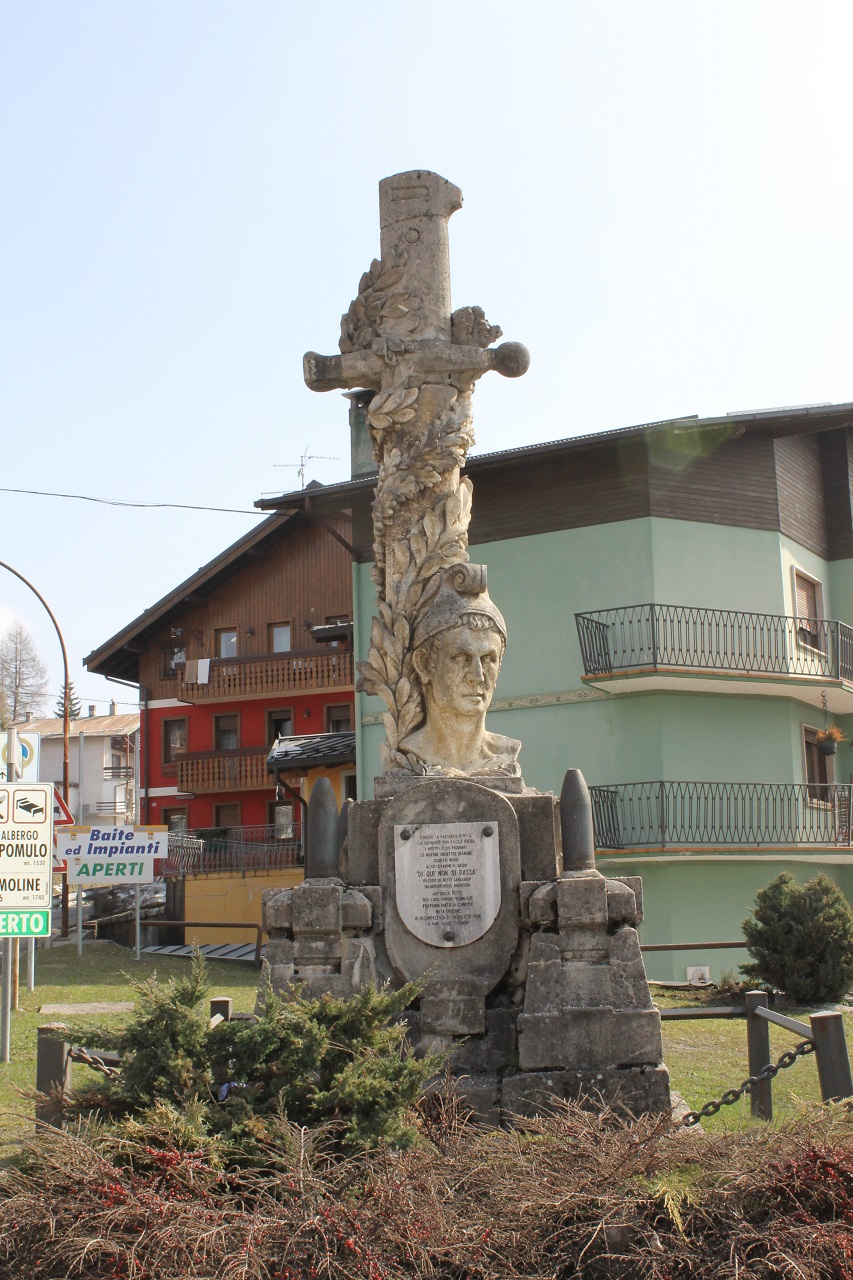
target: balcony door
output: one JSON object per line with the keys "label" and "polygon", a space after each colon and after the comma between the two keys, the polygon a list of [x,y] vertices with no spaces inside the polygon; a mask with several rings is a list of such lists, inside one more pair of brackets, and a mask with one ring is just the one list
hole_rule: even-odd
{"label": "balcony door", "polygon": [[804,745],[807,789],[809,800],[814,803],[827,803],[829,799],[829,784],[833,781],[831,759],[820,751],[817,742],[817,730],[804,728]]}

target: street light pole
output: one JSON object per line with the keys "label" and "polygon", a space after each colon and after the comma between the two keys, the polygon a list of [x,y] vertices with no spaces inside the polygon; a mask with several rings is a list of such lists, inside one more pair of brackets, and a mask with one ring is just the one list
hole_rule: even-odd
{"label": "street light pole", "polygon": [[[23,575],[7,563],[0,561],[0,567],[9,571],[27,586],[38,599],[46,611],[53,625],[60,643],[64,672],[63,719],[63,768],[62,791],[63,799],[67,807],[69,800],[69,670],[67,652],[64,640],[55,616],[42,595]],[[69,901],[67,875],[63,873],[61,883],[61,936],[67,939],[69,931]]]}

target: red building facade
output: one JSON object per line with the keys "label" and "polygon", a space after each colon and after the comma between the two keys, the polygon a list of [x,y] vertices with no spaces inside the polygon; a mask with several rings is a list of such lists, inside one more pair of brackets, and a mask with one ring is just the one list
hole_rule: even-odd
{"label": "red building facade", "polygon": [[[353,728],[353,688],[351,559],[345,547],[346,519],[324,528],[300,514],[286,513],[263,522],[87,657],[88,670],[140,685],[140,821],[191,831],[242,828],[298,828],[306,788],[304,771],[281,777],[279,788],[265,766],[269,749],[276,738],[336,734]],[[340,800],[354,793],[354,763],[337,765],[330,771]]]}

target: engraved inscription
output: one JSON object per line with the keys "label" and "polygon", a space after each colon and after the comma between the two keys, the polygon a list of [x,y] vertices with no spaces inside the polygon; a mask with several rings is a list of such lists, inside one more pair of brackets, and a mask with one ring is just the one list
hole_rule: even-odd
{"label": "engraved inscription", "polygon": [[405,925],[416,937],[434,946],[445,947],[461,946],[479,939],[493,923],[500,909],[501,896],[498,823],[493,821],[396,825],[394,831],[397,909]]}

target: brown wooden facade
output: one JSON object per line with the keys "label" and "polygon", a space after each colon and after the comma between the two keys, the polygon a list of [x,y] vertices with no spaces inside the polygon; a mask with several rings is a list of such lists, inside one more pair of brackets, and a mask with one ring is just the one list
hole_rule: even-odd
{"label": "brown wooden facade", "polygon": [[[467,471],[476,486],[469,540],[475,544],[649,516],[778,531],[830,561],[853,556],[853,409],[848,405],[708,420],[687,419],[470,458]],[[352,541],[359,561],[372,561],[371,499],[374,477],[319,491],[310,499],[317,509],[330,514],[345,502],[352,515]]]}
{"label": "brown wooden facade", "polygon": [[[152,699],[175,697],[200,699],[264,696],[276,691],[276,676],[284,677],[280,657],[273,658],[270,628],[283,623],[291,628],[289,656],[328,656],[330,647],[313,641],[311,627],[335,619],[352,617],[351,559],[343,547],[324,529],[303,518],[293,518],[279,533],[248,549],[233,565],[227,566],[209,590],[199,583],[180,606],[180,618],[171,610],[160,628],[152,633],[139,660],[139,679]],[[180,664],[170,662],[175,650],[181,647],[188,661],[212,658],[220,669],[229,665],[221,662],[216,639],[229,630],[237,630],[235,667],[242,667],[246,678],[214,694],[215,685],[177,688]],[[251,682],[264,660],[273,664],[253,688]],[[339,516],[336,522],[346,537],[349,522]],[[312,677],[310,687],[317,689],[323,686]],[[335,675],[328,683],[339,683]]]}

